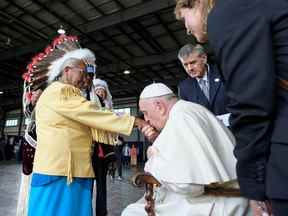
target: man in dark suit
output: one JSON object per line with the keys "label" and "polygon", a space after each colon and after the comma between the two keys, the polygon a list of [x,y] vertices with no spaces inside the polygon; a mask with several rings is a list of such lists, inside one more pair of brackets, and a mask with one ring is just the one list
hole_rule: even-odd
{"label": "man in dark suit", "polygon": [[217,68],[216,65],[207,63],[207,55],[204,48],[200,44],[195,45],[187,44],[179,50],[178,57],[189,77],[180,83],[178,87],[179,93],[180,98],[188,101],[203,105],[213,113],[216,115],[220,115],[227,114],[226,105],[228,101],[225,95],[225,89]]}
{"label": "man in dark suit", "polygon": [[232,99],[229,109],[233,113],[232,124],[234,133],[237,139],[235,154],[238,160],[237,171],[242,193],[249,198],[259,200],[271,199],[274,216],[288,215],[288,135],[287,131],[288,119],[288,0],[268,0],[258,1],[254,0],[246,1],[221,1],[216,2],[215,8],[211,13],[208,21],[209,39],[215,51],[224,76],[228,83],[227,92]]}
{"label": "man in dark suit", "polygon": [[[221,67],[224,77],[227,82],[227,94],[232,98],[229,108],[233,116],[232,121],[232,128],[237,140],[235,154],[238,160],[237,171],[242,193],[247,197],[257,200],[271,199],[274,216],[288,216],[288,170],[287,166],[288,160],[288,132],[287,128],[288,122],[288,0],[274,0],[250,1],[246,0],[226,1],[221,0],[216,2],[215,7],[208,19],[209,38]],[[227,33],[224,38],[223,32]]]}
{"label": "man in dark suit", "polygon": [[[251,199],[254,207],[258,205],[258,210],[269,206],[264,201],[270,198],[272,205],[272,211],[274,216],[288,216],[288,191],[287,187],[288,177],[288,135],[287,131],[288,115],[288,0],[237,0],[229,1],[219,0],[213,1],[177,0],[175,12],[178,19],[183,19],[188,32],[194,35],[202,44],[207,38],[207,25],[209,42],[213,49],[225,81],[227,94],[230,99],[228,108],[231,113],[231,127],[237,142],[234,152],[237,159],[237,173],[241,191],[244,196]],[[206,21],[209,12],[208,23]]]}

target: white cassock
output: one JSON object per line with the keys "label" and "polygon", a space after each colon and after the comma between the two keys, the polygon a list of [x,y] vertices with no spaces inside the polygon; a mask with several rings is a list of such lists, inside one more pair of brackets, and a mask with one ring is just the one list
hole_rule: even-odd
{"label": "white cassock", "polygon": [[[158,137],[153,144],[152,149],[152,154],[145,165],[145,171],[151,173],[162,185],[156,193],[155,208],[157,216],[239,216],[248,215],[248,201],[240,197],[228,197],[210,196],[204,195],[204,185],[208,185],[212,183],[223,183],[232,187],[238,187],[237,185],[235,168],[236,160],[233,155],[233,151],[235,143],[235,139],[228,129],[211,113],[206,108],[194,103],[179,100],[173,107],[170,112],[168,121]],[[135,203],[130,205],[122,212],[122,216],[142,216],[147,215],[144,209],[145,204],[144,197]]]}

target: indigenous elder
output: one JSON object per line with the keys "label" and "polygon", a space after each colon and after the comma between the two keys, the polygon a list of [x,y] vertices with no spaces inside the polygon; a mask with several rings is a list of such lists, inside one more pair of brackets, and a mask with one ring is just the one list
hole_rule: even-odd
{"label": "indigenous elder", "polygon": [[205,42],[208,38],[225,81],[226,91],[229,98],[228,110],[232,113],[230,120],[232,130],[236,138],[237,144],[234,152],[237,159],[237,172],[241,193],[246,197],[252,200],[258,200],[252,202],[256,213],[259,209],[269,214],[269,205],[263,201],[272,200],[272,210],[274,215],[288,215],[288,190],[286,186],[288,179],[287,157],[288,149],[288,135],[287,131],[288,111],[288,9],[288,0],[277,0],[273,1],[265,0],[259,1],[235,0],[231,1],[217,0],[176,0],[176,14],[179,19],[183,19],[188,32],[193,34],[201,42]]}
{"label": "indigenous elder", "polygon": [[[212,113],[202,106],[194,103],[178,99],[168,87],[161,83],[155,83],[145,87],[140,96],[139,106],[144,115],[145,120],[161,132],[152,145],[148,150],[148,160],[145,165],[145,171],[151,173],[162,185],[156,193],[155,210],[157,216],[197,216],[201,215],[222,216],[241,216],[246,215],[248,204],[247,200],[240,197],[210,196],[204,195],[204,187],[213,183],[221,185],[228,188],[237,186],[235,167],[236,161],[233,156],[234,140],[233,136],[229,131]],[[136,203],[130,205],[122,212],[122,216],[142,216],[146,215],[144,208],[145,203],[143,198]]]}
{"label": "indigenous elder", "polygon": [[[54,40],[52,46],[45,49],[45,53],[40,55],[38,61],[34,61],[32,67],[40,69],[35,74],[48,72],[48,80],[50,84],[44,91],[40,97],[36,105],[36,115],[37,147],[35,155],[29,202],[28,215],[46,215],[44,216],[65,215],[86,216],[92,215],[92,183],[94,174],[91,162],[92,139],[99,142],[105,142],[107,131],[129,135],[134,125],[143,126],[143,122],[130,116],[124,116],[120,117],[109,111],[100,109],[94,104],[86,100],[81,94],[81,90],[84,84],[84,80],[85,74],[95,69],[95,56],[90,50],[79,48],[76,38],[62,35]],[[45,68],[45,64],[49,65]]]}

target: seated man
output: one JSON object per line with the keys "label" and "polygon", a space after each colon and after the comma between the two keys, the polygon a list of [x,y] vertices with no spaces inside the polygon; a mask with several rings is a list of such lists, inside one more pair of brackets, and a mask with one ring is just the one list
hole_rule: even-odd
{"label": "seated man", "polygon": [[[246,215],[248,210],[248,201],[241,197],[210,196],[204,195],[204,187],[213,183],[220,184],[223,188],[227,187],[236,188],[238,187],[236,179],[235,166],[236,161],[233,155],[233,150],[235,142],[233,135],[228,130],[212,113],[202,106],[194,103],[178,99],[168,87],[161,83],[155,83],[146,87],[142,92],[140,96],[139,106],[144,115],[145,120],[149,122],[152,126],[161,132],[147,152],[148,156],[148,160],[145,165],[145,171],[150,173],[163,185],[156,191],[155,210],[157,216],[198,216],[202,215],[225,216],[239,216]],[[143,198],[135,203],[130,205],[122,212],[122,216],[133,216],[146,215],[144,208],[145,202]],[[146,126],[141,129],[144,134],[152,130]]]}

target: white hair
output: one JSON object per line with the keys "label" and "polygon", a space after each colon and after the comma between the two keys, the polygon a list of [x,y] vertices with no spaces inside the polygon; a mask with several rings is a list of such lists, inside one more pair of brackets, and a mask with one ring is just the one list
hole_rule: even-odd
{"label": "white hair", "polygon": [[89,63],[94,64],[96,58],[92,51],[91,51],[88,49],[84,49],[80,48],[82,49],[77,49],[72,51],[65,54],[60,58],[56,60],[49,66],[48,79],[48,83],[50,83],[56,80],[63,71],[63,65],[65,62],[66,64],[68,59],[77,59],[82,60],[86,63]]}

